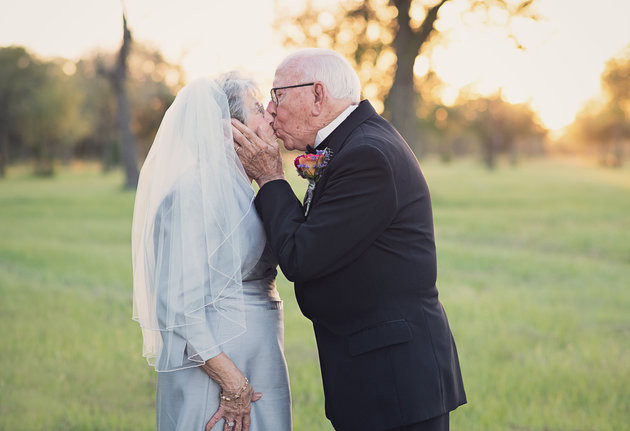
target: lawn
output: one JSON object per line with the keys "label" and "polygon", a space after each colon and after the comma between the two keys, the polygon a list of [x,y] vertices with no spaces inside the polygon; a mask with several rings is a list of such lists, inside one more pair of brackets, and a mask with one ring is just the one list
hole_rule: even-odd
{"label": "lawn", "polygon": [[[471,161],[445,165],[431,161],[422,164],[433,196],[438,254],[438,285],[458,346],[469,403],[451,414],[451,429],[458,431],[583,431],[630,430],[630,169],[605,169],[574,160],[542,160],[488,172]],[[0,430],[14,431],[111,430],[150,430],[155,428],[154,409],[155,374],[141,356],[141,333],[131,318],[130,230],[134,193],[121,190],[122,176],[118,171],[105,174],[90,166],[61,169],[53,179],[32,178],[24,167],[14,167],[0,183]],[[281,276],[277,283],[285,302],[286,354],[290,370],[293,399],[294,428],[298,431],[333,430],[323,416],[323,398],[316,352],[310,323],[300,315],[289,283]],[[300,194],[306,186],[292,174],[290,179]]]}

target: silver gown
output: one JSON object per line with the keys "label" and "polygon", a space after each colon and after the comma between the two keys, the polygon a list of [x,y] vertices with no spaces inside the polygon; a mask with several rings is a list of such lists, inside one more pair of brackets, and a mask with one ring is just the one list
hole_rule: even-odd
{"label": "silver gown", "polygon": [[[255,391],[263,394],[260,400],[252,404],[250,431],[280,431],[291,430],[291,402],[287,367],[283,351],[283,315],[282,302],[275,287],[276,263],[268,246],[255,267],[243,277],[243,289],[247,332],[222,346],[222,350],[248,378]],[[218,408],[220,387],[200,368],[196,367],[174,371],[158,373],[156,406],[158,431],[202,431]],[[212,429],[217,430],[224,430],[224,421],[220,420]]]}

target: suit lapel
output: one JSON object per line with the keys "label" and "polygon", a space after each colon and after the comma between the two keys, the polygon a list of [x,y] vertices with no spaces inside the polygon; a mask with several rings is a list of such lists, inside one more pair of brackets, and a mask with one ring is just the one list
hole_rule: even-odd
{"label": "suit lapel", "polygon": [[335,154],[341,150],[347,138],[358,126],[371,117],[378,114],[376,112],[368,100],[363,100],[353,112],[334,130],[331,133],[317,148],[318,149],[329,147],[333,152]]}
{"label": "suit lapel", "polygon": [[[332,159],[342,150],[349,135],[361,124],[374,115],[378,115],[368,100],[363,100],[353,112],[327,137],[318,145],[317,149],[321,150],[329,147],[333,154]],[[328,178],[328,172],[325,170],[322,176],[312,193],[310,204],[311,208],[319,196],[320,196]],[[305,196],[304,201],[305,204],[308,197],[308,190]]]}

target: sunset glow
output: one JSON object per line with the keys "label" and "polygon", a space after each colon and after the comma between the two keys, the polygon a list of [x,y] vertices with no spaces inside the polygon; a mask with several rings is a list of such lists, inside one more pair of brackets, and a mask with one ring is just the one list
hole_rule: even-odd
{"label": "sunset glow", "polygon": [[[540,0],[536,6],[543,20],[515,20],[511,29],[525,50],[518,49],[515,42],[505,36],[505,29],[460,19],[467,2],[461,0],[453,0],[444,6],[437,24],[446,40],[427,57],[418,57],[414,70],[420,77],[431,67],[446,84],[442,96],[445,103],[452,103],[463,86],[485,96],[500,90],[506,100],[513,103],[529,102],[549,129],[559,129],[571,123],[581,106],[599,92],[599,78],[606,60],[617,54],[630,40],[630,26],[626,23],[630,13],[630,2],[622,0],[601,0],[597,5],[585,0]],[[126,4],[130,26],[136,39],[159,48],[171,62],[181,64],[188,73],[188,79],[235,68],[254,75],[263,87],[270,87],[275,66],[286,54],[272,28],[273,0],[221,1],[185,0],[176,5],[170,1],[128,0]],[[3,1],[0,19],[0,45],[21,44],[43,57],[59,56],[75,59],[96,49],[114,50],[119,45],[121,8],[119,2],[104,2],[24,0],[20,2]],[[374,38],[379,37],[378,28],[368,28]]]}

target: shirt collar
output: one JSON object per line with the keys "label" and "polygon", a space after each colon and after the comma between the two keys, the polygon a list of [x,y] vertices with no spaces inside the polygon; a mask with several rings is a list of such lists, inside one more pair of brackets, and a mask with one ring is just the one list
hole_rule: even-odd
{"label": "shirt collar", "polygon": [[332,121],[326,126],[318,131],[316,135],[315,144],[315,148],[317,148],[323,140],[327,137],[358,107],[358,105],[351,105],[347,108]]}

